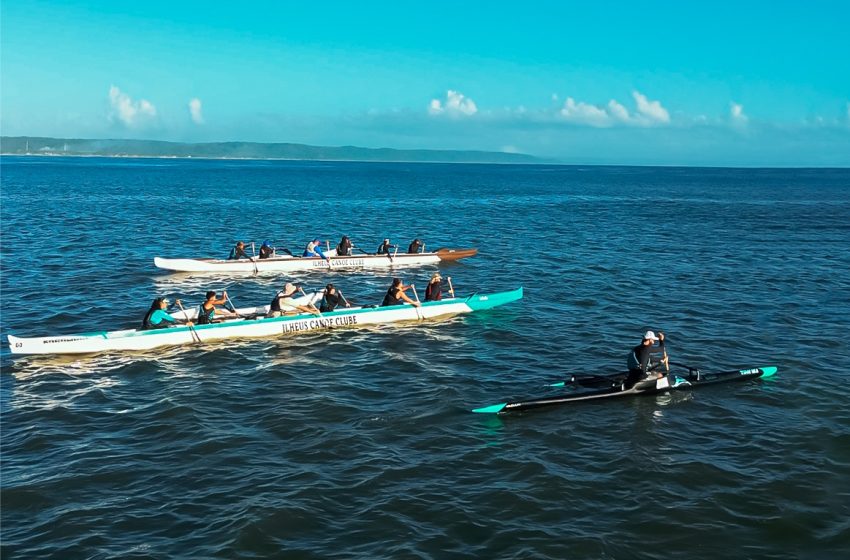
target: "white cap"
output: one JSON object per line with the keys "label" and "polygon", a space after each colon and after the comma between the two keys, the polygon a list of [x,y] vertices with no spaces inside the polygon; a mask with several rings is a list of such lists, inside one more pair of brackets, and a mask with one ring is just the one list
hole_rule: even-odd
{"label": "white cap", "polygon": [[659,340],[658,338],[653,331],[649,330],[648,332],[647,330],[644,336],[644,340],[649,339],[655,341]]}
{"label": "white cap", "polygon": [[296,292],[297,290],[296,286],[291,283],[286,283],[284,287],[284,294],[290,294]]}

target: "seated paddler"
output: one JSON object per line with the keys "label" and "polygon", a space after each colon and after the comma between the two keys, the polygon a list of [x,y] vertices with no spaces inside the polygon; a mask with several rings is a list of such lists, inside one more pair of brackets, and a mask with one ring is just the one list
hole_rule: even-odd
{"label": "seated paddler", "polygon": [[[156,298],[152,303],[143,320],[141,330],[146,330],[163,328],[167,328],[182,323],[167,312],[170,309],[169,302],[166,298]],[[180,305],[180,301],[178,298],[171,307],[175,305]],[[194,325],[190,321],[183,323],[188,326]]]}
{"label": "seated paddler", "polygon": [[231,250],[227,260],[236,260],[244,258],[251,259],[251,258],[245,251],[245,243],[239,240]]}
{"label": "seated paddler", "polygon": [[[624,384],[624,389],[630,389],[638,382],[650,378],[660,378],[665,376],[663,372],[655,372],[660,366],[668,364],[665,343],[665,335],[660,330],[657,337],[651,329],[645,333],[641,343],[634,347],[627,357],[627,365],[629,372]],[[653,359],[652,354],[662,354],[661,358]]]}
{"label": "seated paddler", "polygon": [[215,291],[208,291],[205,295],[205,301],[199,307],[197,322],[200,325],[207,324],[220,321],[216,317],[217,312],[223,312],[222,320],[227,317],[231,317],[235,314],[225,310],[218,310],[217,305],[225,305],[228,299],[226,290],[219,299]]}
{"label": "seated paddler", "polygon": [[295,301],[294,296],[299,292],[306,295],[303,289],[291,283],[286,283],[283,290],[276,294],[269,307],[269,311],[267,315],[268,318],[278,317],[287,314],[309,313],[320,316],[320,312],[313,304],[301,305]]}

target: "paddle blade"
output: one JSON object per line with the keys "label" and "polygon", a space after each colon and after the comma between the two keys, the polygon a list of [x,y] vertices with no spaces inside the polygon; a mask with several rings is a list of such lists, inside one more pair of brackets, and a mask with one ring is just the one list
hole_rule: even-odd
{"label": "paddle blade", "polygon": [[549,387],[564,387],[566,383],[562,381],[563,382],[552,383],[554,384],[549,384]]}
{"label": "paddle blade", "polygon": [[507,403],[498,404],[489,406],[475,409],[472,410],[472,412],[477,413],[497,413],[501,411],[505,407]]}
{"label": "paddle blade", "polygon": [[759,368],[763,370],[762,378],[768,377],[773,375],[777,372],[778,368],[779,367],[773,366],[767,366],[769,367],[765,367]]}

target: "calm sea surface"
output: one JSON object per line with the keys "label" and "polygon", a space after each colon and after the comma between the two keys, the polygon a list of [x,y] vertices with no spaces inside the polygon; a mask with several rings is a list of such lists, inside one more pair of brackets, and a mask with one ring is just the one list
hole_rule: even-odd
{"label": "calm sea surface", "polygon": [[[417,236],[429,247],[478,247],[479,256],[439,268],[462,294],[526,287],[526,299],[488,312],[417,324],[85,357],[11,357],[4,338],[0,366],[2,558],[520,558],[838,558],[850,555],[850,404],[846,389],[850,359],[850,170],[713,169],[32,158],[2,159],[2,334],[40,336],[135,327],[155,295],[168,295],[196,305],[206,290],[227,288],[237,306],[266,304],[286,280],[317,287],[331,280],[357,303],[379,303],[392,272],[340,273],[220,278],[166,273],[153,268],[153,256],[225,256],[234,241],[272,239],[295,250],[315,236],[337,240],[345,233],[370,251],[386,236],[404,245]],[[709,369],[779,365],[775,378],[660,396],[577,405],[509,417],[471,414],[472,407],[558,392],[544,387],[570,373],[619,370],[647,327],[668,332],[671,359]],[[435,266],[395,272],[422,289]]]}

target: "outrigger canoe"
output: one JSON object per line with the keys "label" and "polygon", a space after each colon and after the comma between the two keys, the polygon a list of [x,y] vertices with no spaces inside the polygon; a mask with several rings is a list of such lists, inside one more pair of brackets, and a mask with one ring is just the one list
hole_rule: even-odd
{"label": "outrigger canoe", "polygon": [[[690,369],[688,373],[672,373],[660,378],[639,382],[632,388],[624,390],[621,384],[625,374],[610,376],[594,376],[596,385],[603,384],[609,387],[598,390],[502,403],[471,410],[476,413],[512,413],[579,402],[583,402],[640,395],[649,395],[677,390],[692,389],[701,386],[724,382],[769,377],[775,374],[778,368],[774,366],[766,366],[710,373],[703,373],[696,369]],[[568,383],[560,383],[553,386],[572,386]]]}
{"label": "outrigger canoe", "polygon": [[244,317],[250,310],[264,312],[266,307],[237,310],[242,317],[211,324],[189,327],[184,325],[152,330],[127,330],[36,338],[24,338],[8,335],[8,340],[12,354],[75,354],[114,351],[145,350],[168,345],[182,345],[227,339],[251,337],[266,337],[284,334],[293,334],[408,321],[415,321],[488,309],[521,299],[524,291],[521,287],[511,291],[489,294],[473,294],[467,297],[450,298],[432,302],[422,302],[421,307],[415,307],[409,304],[383,307],[357,307],[343,308],[317,316],[310,314],[289,315],[273,318],[266,318],[262,315]]}
{"label": "outrigger canoe", "polygon": [[442,248],[434,252],[418,253],[363,254],[350,256],[336,256],[334,251],[326,252],[328,259],[317,257],[301,257],[286,255],[279,255],[265,259],[256,258],[237,260],[209,259],[176,259],[157,257],[153,258],[155,266],[162,269],[179,272],[230,273],[296,272],[294,271],[349,269],[369,269],[419,266],[457,260],[477,255],[477,249],[458,249]]}

